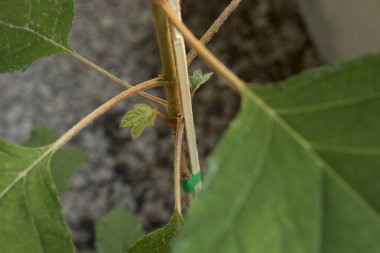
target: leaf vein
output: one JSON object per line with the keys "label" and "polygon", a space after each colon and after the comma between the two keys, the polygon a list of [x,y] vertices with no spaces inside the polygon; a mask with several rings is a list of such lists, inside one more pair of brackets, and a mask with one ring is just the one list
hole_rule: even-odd
{"label": "leaf vein", "polygon": [[26,178],[23,178],[22,183],[23,181],[23,198],[25,206],[25,207],[26,212],[27,210],[28,216],[32,225],[33,230],[36,232],[38,239],[40,243],[41,248],[44,253],[46,252],[45,250],[45,246],[41,236],[41,233],[36,223],[33,215],[32,212],[29,207],[30,203],[28,200],[28,196],[27,196],[29,191],[27,189],[27,185],[26,187],[27,182]]}
{"label": "leaf vein", "polygon": [[378,148],[358,147],[342,146],[338,146],[328,145],[316,143],[312,143],[312,147],[313,146],[315,150],[318,150],[326,152],[336,153],[347,154],[357,155],[376,156],[380,156],[380,149]]}
{"label": "leaf vein", "polygon": [[320,104],[308,106],[299,107],[291,108],[275,108],[278,114],[283,115],[291,115],[296,114],[307,113],[323,111],[333,109],[341,108],[345,107],[359,104],[363,103],[380,98],[380,93],[372,93],[372,94],[356,97],[343,100],[339,101],[326,103],[324,104]]}
{"label": "leaf vein", "polygon": [[321,158],[317,151],[313,148],[310,142],[306,139],[298,132],[284,119],[278,114],[276,110],[272,108],[267,104],[255,93],[251,91],[248,87],[244,87],[244,89],[252,100],[258,106],[265,112],[282,128],[302,147],[309,152],[311,156],[316,163],[319,168],[325,171],[328,175],[332,177],[343,190],[348,192],[352,195],[353,199],[365,207],[372,216],[380,223],[380,216],[372,206],[360,194],[331,167],[325,160]]}
{"label": "leaf vein", "polygon": [[26,26],[21,26],[12,24],[2,20],[0,20],[0,25],[2,25],[12,29],[15,29],[25,31],[31,33],[36,36],[55,46],[68,53],[69,53],[73,52],[68,48],[64,46],[58,42],[54,40],[52,39],[54,38],[50,38]]}
{"label": "leaf vein", "polygon": [[224,240],[233,227],[233,224],[236,224],[236,220],[241,212],[248,203],[246,200],[254,187],[256,182],[260,176],[263,170],[265,164],[269,156],[270,144],[271,144],[274,132],[274,128],[273,124],[270,124],[268,132],[266,136],[266,140],[263,144],[263,152],[258,163],[256,171],[251,175],[250,184],[248,188],[241,195],[241,196],[234,206],[235,206],[232,216],[228,221],[226,225],[219,235],[216,238],[213,243],[210,247],[211,251],[209,252],[215,252],[216,246],[220,244],[220,242]]}

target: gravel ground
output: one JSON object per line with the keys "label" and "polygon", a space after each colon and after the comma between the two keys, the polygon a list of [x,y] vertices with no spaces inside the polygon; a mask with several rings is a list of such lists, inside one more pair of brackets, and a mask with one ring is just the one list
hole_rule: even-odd
{"label": "gravel ground", "polygon": [[[155,128],[148,128],[139,139],[132,143],[128,129],[118,129],[118,123],[123,113],[140,100],[136,96],[113,109],[76,137],[71,144],[85,148],[88,152],[87,163],[75,177],[68,193],[63,196],[64,212],[79,249],[92,248],[94,244],[94,220],[115,207],[125,208],[143,217],[144,227],[148,231],[162,225],[169,219],[173,205],[171,185],[172,142],[169,130],[164,124],[158,121]],[[56,55],[33,64],[26,72],[0,76],[0,137],[17,143],[25,140],[33,126],[47,123],[62,133],[88,113],[122,89],[66,55]],[[263,83],[276,81],[303,70],[320,64],[317,54],[302,24],[295,3],[289,0],[244,0],[240,7],[210,44],[210,48],[244,80]],[[118,0],[77,0],[77,17],[70,36],[71,45],[77,51],[128,82],[137,83],[157,75],[160,71],[160,63],[148,1]],[[205,165],[205,159],[238,109],[239,98],[220,78],[214,77],[198,94],[194,102],[194,109],[201,162]],[[229,1],[202,1],[182,0],[185,21],[199,38]],[[205,71],[209,70],[199,60],[190,68],[200,67]],[[157,96],[161,91],[154,91]]]}

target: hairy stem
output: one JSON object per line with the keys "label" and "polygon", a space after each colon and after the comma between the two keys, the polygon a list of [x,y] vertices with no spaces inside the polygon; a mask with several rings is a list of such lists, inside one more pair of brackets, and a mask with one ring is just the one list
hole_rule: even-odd
{"label": "hairy stem", "polygon": [[184,25],[180,19],[178,19],[175,13],[167,3],[161,1],[161,6],[164,11],[167,15],[169,19],[173,24],[183,35],[185,39],[198,53],[205,61],[209,66],[222,76],[235,88],[240,91],[244,90],[246,87],[243,81],[240,79],[222,63],[194,36],[188,28]]}
{"label": "hairy stem", "polygon": [[[81,55],[78,53],[74,51],[68,51],[69,54],[77,59],[83,64],[95,70],[108,78],[114,82],[118,84],[127,89],[131,88],[134,86],[120,79],[112,74]],[[164,100],[148,93],[144,92],[138,92],[138,96],[139,95],[165,108],[165,110],[167,106],[167,102]]]}
{"label": "hairy stem", "polygon": [[70,129],[55,142],[52,145],[52,150],[53,152],[59,149],[69,141],[81,131],[96,119],[102,115],[113,107],[117,104],[133,94],[137,94],[142,91],[155,87],[159,86],[160,84],[158,79],[153,79],[139,84],[117,95],[106,102],[89,114]]}
{"label": "hairy stem", "polygon": [[163,76],[164,80],[169,81],[165,86],[166,99],[168,103],[167,109],[170,117],[176,117],[181,114],[181,103],[178,85],[177,80],[177,73],[174,56],[173,47],[171,39],[171,35],[168,20],[165,14],[162,10],[159,5],[159,0],[151,0],[151,4],[158,43],[160,51],[161,58],[163,69]]}
{"label": "hairy stem", "polygon": [[[221,27],[226,21],[230,15],[234,12],[241,2],[243,0],[232,0],[230,3],[224,10],[221,14],[214,22],[205,33],[200,40],[200,41],[203,45],[207,45],[207,44],[214,36],[219,30]],[[196,57],[198,52],[194,49],[192,49],[187,55],[187,59],[188,65],[192,65],[191,64]]]}
{"label": "hairy stem", "polygon": [[181,161],[182,145],[184,129],[184,124],[181,118],[178,118],[177,128],[176,130],[175,139],[174,160],[174,192],[175,206],[175,210],[177,210],[181,215],[181,186],[180,182],[181,178]]}

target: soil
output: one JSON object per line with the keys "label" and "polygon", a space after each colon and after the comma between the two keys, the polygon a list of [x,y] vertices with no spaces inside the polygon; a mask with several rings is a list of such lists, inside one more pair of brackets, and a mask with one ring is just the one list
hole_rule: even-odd
{"label": "soil", "polygon": [[[141,99],[136,97],[110,111],[75,138],[71,145],[83,147],[88,151],[87,162],[74,178],[71,188],[62,198],[64,213],[72,231],[75,242],[79,250],[94,248],[94,220],[117,207],[126,209],[142,217],[146,231],[162,226],[170,217],[173,208],[172,189],[172,141],[170,131],[166,125],[158,120],[154,128],[148,128],[138,140],[132,141],[128,129],[120,129],[118,125],[123,114]],[[122,89],[66,55],[58,55],[33,64],[25,73],[8,74],[0,77],[0,106],[2,116],[0,120],[0,137],[16,142],[25,140],[33,126],[46,123],[63,132],[82,117]],[[321,64],[319,57],[304,27],[295,2],[288,0],[243,0],[242,4],[210,43],[209,48],[228,66],[243,79],[249,82],[263,83],[276,82],[301,71]],[[77,0],[77,17],[70,36],[72,48],[128,82],[137,83],[160,74],[160,63],[148,1],[123,0],[95,0],[89,1]],[[218,77],[213,77],[197,94],[194,100],[194,109],[200,158],[203,168],[207,167],[206,158],[239,109],[239,96]],[[205,1],[182,0],[185,22],[199,38],[229,2],[225,0]],[[210,70],[198,59],[189,70],[200,68],[205,72]],[[158,90],[155,95],[163,95]]]}

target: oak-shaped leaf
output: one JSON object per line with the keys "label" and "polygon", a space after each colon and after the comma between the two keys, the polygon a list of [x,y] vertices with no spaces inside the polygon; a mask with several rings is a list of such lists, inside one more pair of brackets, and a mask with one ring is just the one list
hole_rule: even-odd
{"label": "oak-shaped leaf", "polygon": [[178,232],[180,228],[183,221],[181,214],[180,215],[176,210],[168,224],[163,227],[148,234],[143,236],[143,237],[136,241],[134,245],[128,249],[127,253],[170,253],[171,249],[172,240]]}
{"label": "oak-shaped leaf", "polygon": [[254,86],[242,90],[242,105],[240,113],[232,123],[210,158],[203,191],[188,213],[174,246],[174,253],[206,253],[210,252],[227,253],[303,253],[307,252],[330,253],[380,253],[380,120],[379,116],[380,100],[380,56],[376,55],[350,62],[331,66],[306,72],[276,85]]}
{"label": "oak-shaped leaf", "polygon": [[131,127],[131,135],[133,139],[134,140],[141,135],[141,134],[144,130],[146,126],[152,125],[153,126],[155,121],[156,115],[156,110],[145,104],[136,104],[133,109],[124,114],[124,115],[121,120],[120,127],[124,128]]}
{"label": "oak-shaped leaf", "polygon": [[189,76],[190,89],[194,91],[196,91],[199,87],[210,79],[213,74],[212,72],[204,74],[202,72],[200,69],[198,69],[194,71],[193,74]]}

